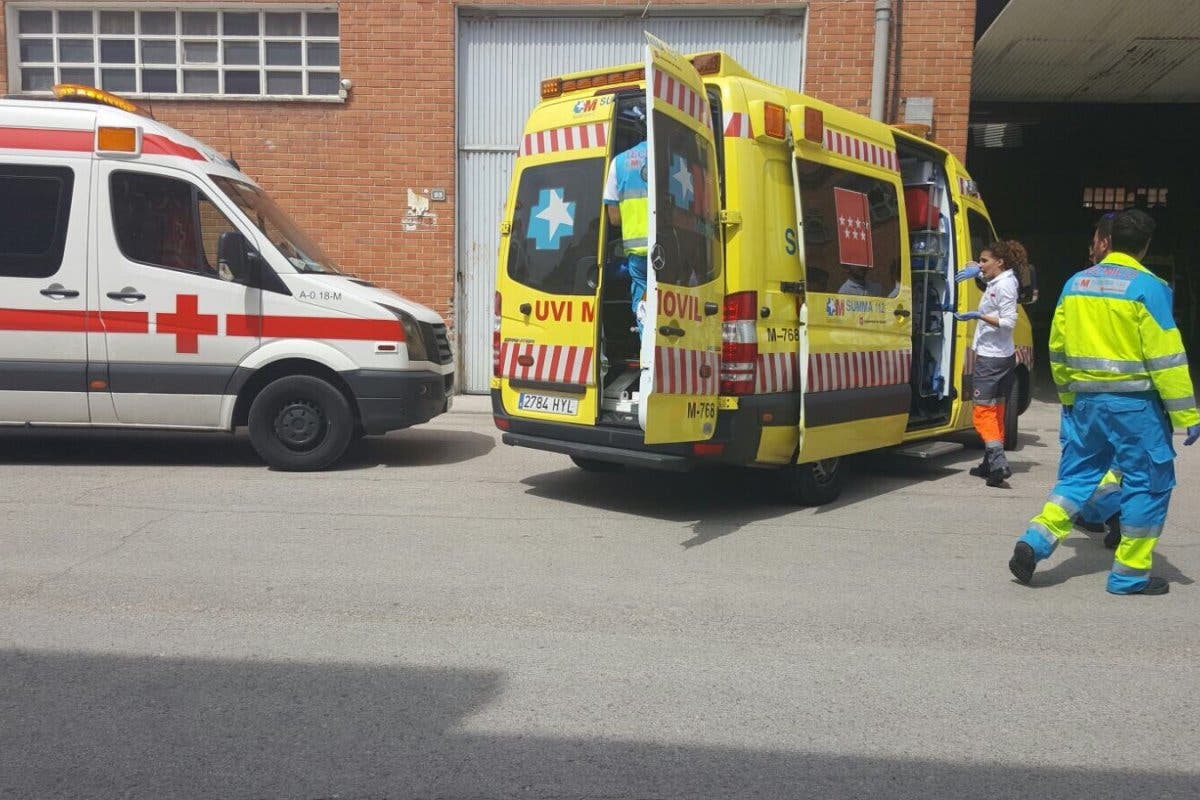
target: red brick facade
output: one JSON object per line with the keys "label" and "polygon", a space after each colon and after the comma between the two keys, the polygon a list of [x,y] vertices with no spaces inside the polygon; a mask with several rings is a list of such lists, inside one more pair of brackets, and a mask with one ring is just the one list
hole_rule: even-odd
{"label": "red brick facade", "polygon": [[[437,309],[453,324],[455,245],[455,22],[458,3],[448,0],[340,0],[341,71],[355,82],[347,103],[153,101],[154,116],[230,153],[320,240],[333,257],[357,273]],[[903,4],[899,96],[933,96],[937,139],[961,157],[965,152],[975,0],[909,0]],[[805,84],[809,94],[868,113],[874,36],[874,0],[812,0],[809,4]],[[436,204],[437,220],[406,231],[401,222],[409,188],[446,187],[449,200]],[[761,0],[719,1],[655,0],[652,7],[688,6],[794,8],[798,4]],[[470,7],[562,6],[563,2],[528,0],[475,0]],[[572,4],[572,9],[646,8],[645,0],[612,0]],[[7,35],[0,35],[0,65],[7,65]],[[0,93],[8,91],[6,68],[0,66]],[[284,0],[254,0],[255,7]],[[222,7],[240,6],[240,0],[226,0]]]}

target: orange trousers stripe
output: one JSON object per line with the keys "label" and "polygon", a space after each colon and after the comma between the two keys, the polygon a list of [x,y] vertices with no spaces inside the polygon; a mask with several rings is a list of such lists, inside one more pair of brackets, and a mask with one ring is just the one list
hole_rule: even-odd
{"label": "orange trousers stripe", "polygon": [[990,442],[1004,442],[1004,426],[1005,404],[1000,403],[989,406],[973,405],[973,425],[985,443]]}

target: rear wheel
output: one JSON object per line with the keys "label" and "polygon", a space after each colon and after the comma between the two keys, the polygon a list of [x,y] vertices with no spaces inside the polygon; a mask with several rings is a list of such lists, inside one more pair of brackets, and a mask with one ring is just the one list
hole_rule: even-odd
{"label": "rear wheel", "polygon": [[845,484],[847,468],[844,460],[840,458],[833,458],[820,461],[797,464],[782,471],[782,477],[784,492],[788,499],[801,505],[816,506],[827,504],[837,498]]}
{"label": "rear wheel", "polygon": [[294,375],[276,379],[263,388],[251,405],[248,418],[249,439],[260,457],[273,468],[291,471],[321,470],[331,465],[345,453],[355,430],[354,414],[349,401],[337,388],[322,379],[305,375]]}
{"label": "rear wheel", "polygon": [[617,463],[571,455],[570,457],[574,464],[581,469],[587,472],[596,473],[612,473],[619,472],[624,470],[624,465]]}
{"label": "rear wheel", "polygon": [[1016,450],[1018,446],[1018,438],[1020,403],[1021,395],[1020,378],[1016,377],[1012,382],[1006,401],[1004,420],[1004,449],[1009,451]]}

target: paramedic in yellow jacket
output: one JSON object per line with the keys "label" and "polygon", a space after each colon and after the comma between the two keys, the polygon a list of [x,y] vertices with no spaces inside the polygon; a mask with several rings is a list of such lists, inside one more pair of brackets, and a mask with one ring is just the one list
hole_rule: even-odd
{"label": "paramedic in yellow jacket", "polygon": [[648,165],[647,144],[644,140],[614,157],[609,169],[603,198],[609,221],[620,228],[626,267],[631,281],[631,303],[640,337],[642,332],[645,309],[644,301],[647,279],[647,259],[649,226]]}
{"label": "paramedic in yellow jacket", "polygon": [[1164,578],[1150,575],[1153,550],[1165,522],[1171,491],[1175,484],[1171,429],[1186,429],[1185,446],[1200,440],[1200,421],[1182,340],[1172,316],[1172,294],[1168,285],[1141,265],[1155,227],[1147,213],[1135,209],[1118,213],[1112,222],[1112,251],[1100,263],[1073,275],[1065,285],[1054,314],[1048,347],[1051,369],[1062,402],[1073,422],[1064,440],[1057,483],[1047,503],[1017,543],[1008,567],[1020,583],[1030,583],[1037,562],[1048,557],[1071,530],[1072,519],[1111,465],[1122,473],[1121,506],[1122,535],[1107,582],[1109,593],[1163,595],[1170,589]]}

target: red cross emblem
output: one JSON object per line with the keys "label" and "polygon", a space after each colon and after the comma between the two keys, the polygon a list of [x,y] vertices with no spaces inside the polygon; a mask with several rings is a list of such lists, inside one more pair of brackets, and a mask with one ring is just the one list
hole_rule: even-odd
{"label": "red cross emblem", "polygon": [[172,334],[176,336],[176,353],[198,353],[199,335],[216,335],[218,331],[217,315],[198,314],[198,295],[182,294],[176,296],[176,313],[157,313],[156,318],[156,332],[162,334]]}

